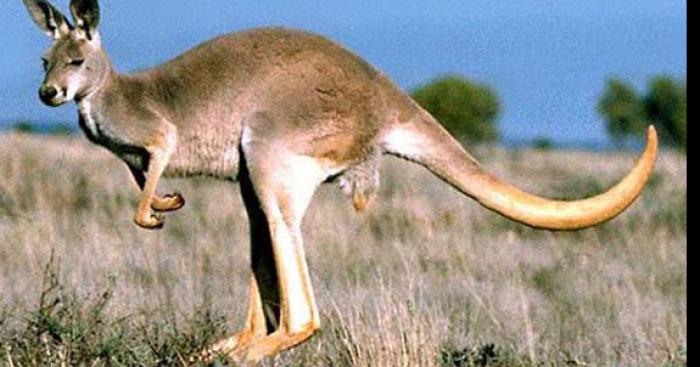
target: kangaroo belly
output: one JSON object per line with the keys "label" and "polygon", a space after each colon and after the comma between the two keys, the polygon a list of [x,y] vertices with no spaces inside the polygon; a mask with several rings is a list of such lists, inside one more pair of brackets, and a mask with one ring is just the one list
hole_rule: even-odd
{"label": "kangaroo belly", "polygon": [[169,177],[208,176],[226,179],[235,180],[238,175],[239,165],[239,157],[238,140],[233,132],[215,134],[207,133],[198,134],[195,132],[178,138],[178,143],[164,174]]}

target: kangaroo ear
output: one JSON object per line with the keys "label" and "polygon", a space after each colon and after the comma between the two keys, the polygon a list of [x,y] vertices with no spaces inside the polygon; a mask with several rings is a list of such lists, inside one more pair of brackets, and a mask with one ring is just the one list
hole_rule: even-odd
{"label": "kangaroo ear", "polygon": [[70,8],[77,30],[84,33],[85,37],[89,40],[92,40],[97,35],[97,27],[99,23],[99,6],[97,0],[72,0],[70,4]]}
{"label": "kangaroo ear", "polygon": [[23,1],[33,20],[41,30],[54,39],[58,39],[65,35],[69,34],[72,29],[72,27],[63,14],[59,11],[46,0],[23,0]]}

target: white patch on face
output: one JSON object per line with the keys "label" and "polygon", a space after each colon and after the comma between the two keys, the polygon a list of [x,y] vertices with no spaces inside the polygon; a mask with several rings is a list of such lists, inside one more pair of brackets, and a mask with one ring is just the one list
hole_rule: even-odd
{"label": "white patch on face", "polygon": [[66,93],[65,102],[74,100],[77,94],[80,87],[81,78],[77,75],[70,78],[69,77],[66,87]]}

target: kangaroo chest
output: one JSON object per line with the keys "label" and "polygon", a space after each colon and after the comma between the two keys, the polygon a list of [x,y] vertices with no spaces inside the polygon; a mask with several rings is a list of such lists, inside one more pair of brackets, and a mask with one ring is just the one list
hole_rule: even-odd
{"label": "kangaroo chest", "polygon": [[79,110],[79,126],[80,128],[88,139],[93,142],[101,145],[100,142],[105,139],[104,132],[100,131],[100,127],[93,118],[89,115],[89,111]]}
{"label": "kangaroo chest", "polygon": [[106,148],[116,155],[131,166],[142,170],[146,170],[148,166],[149,153],[144,148],[128,143],[105,124],[101,124],[99,119],[93,113],[89,104],[83,104],[79,106],[79,126],[89,141]]}

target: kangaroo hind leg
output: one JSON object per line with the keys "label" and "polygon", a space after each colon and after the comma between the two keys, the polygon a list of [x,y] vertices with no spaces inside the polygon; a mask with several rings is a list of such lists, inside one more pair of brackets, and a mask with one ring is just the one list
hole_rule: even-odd
{"label": "kangaroo hind leg", "polygon": [[248,125],[244,130],[242,142],[243,159],[241,183],[242,194],[251,222],[252,270],[250,308],[246,329],[233,341],[237,344],[227,355],[236,362],[254,363],[297,345],[308,339],[321,326],[304,252],[301,227],[303,217],[317,187],[328,178],[328,173],[316,159],[296,153],[286,147],[283,139],[276,139],[274,132],[260,128],[257,136]]}
{"label": "kangaroo hind leg", "polygon": [[[256,197],[267,222],[271,241],[271,252],[277,286],[276,292],[263,287],[269,287],[269,266],[258,266],[270,260],[262,258],[254,259],[254,272],[258,282],[260,299],[269,334],[252,340],[246,345],[235,350],[232,354],[234,360],[250,362],[256,362],[299,344],[309,338],[321,326],[304,252],[301,228],[303,216],[317,187],[327,178],[321,165],[312,158],[287,153],[276,149],[274,152],[251,152],[246,157],[251,183]],[[263,251],[261,255],[271,254]]]}

